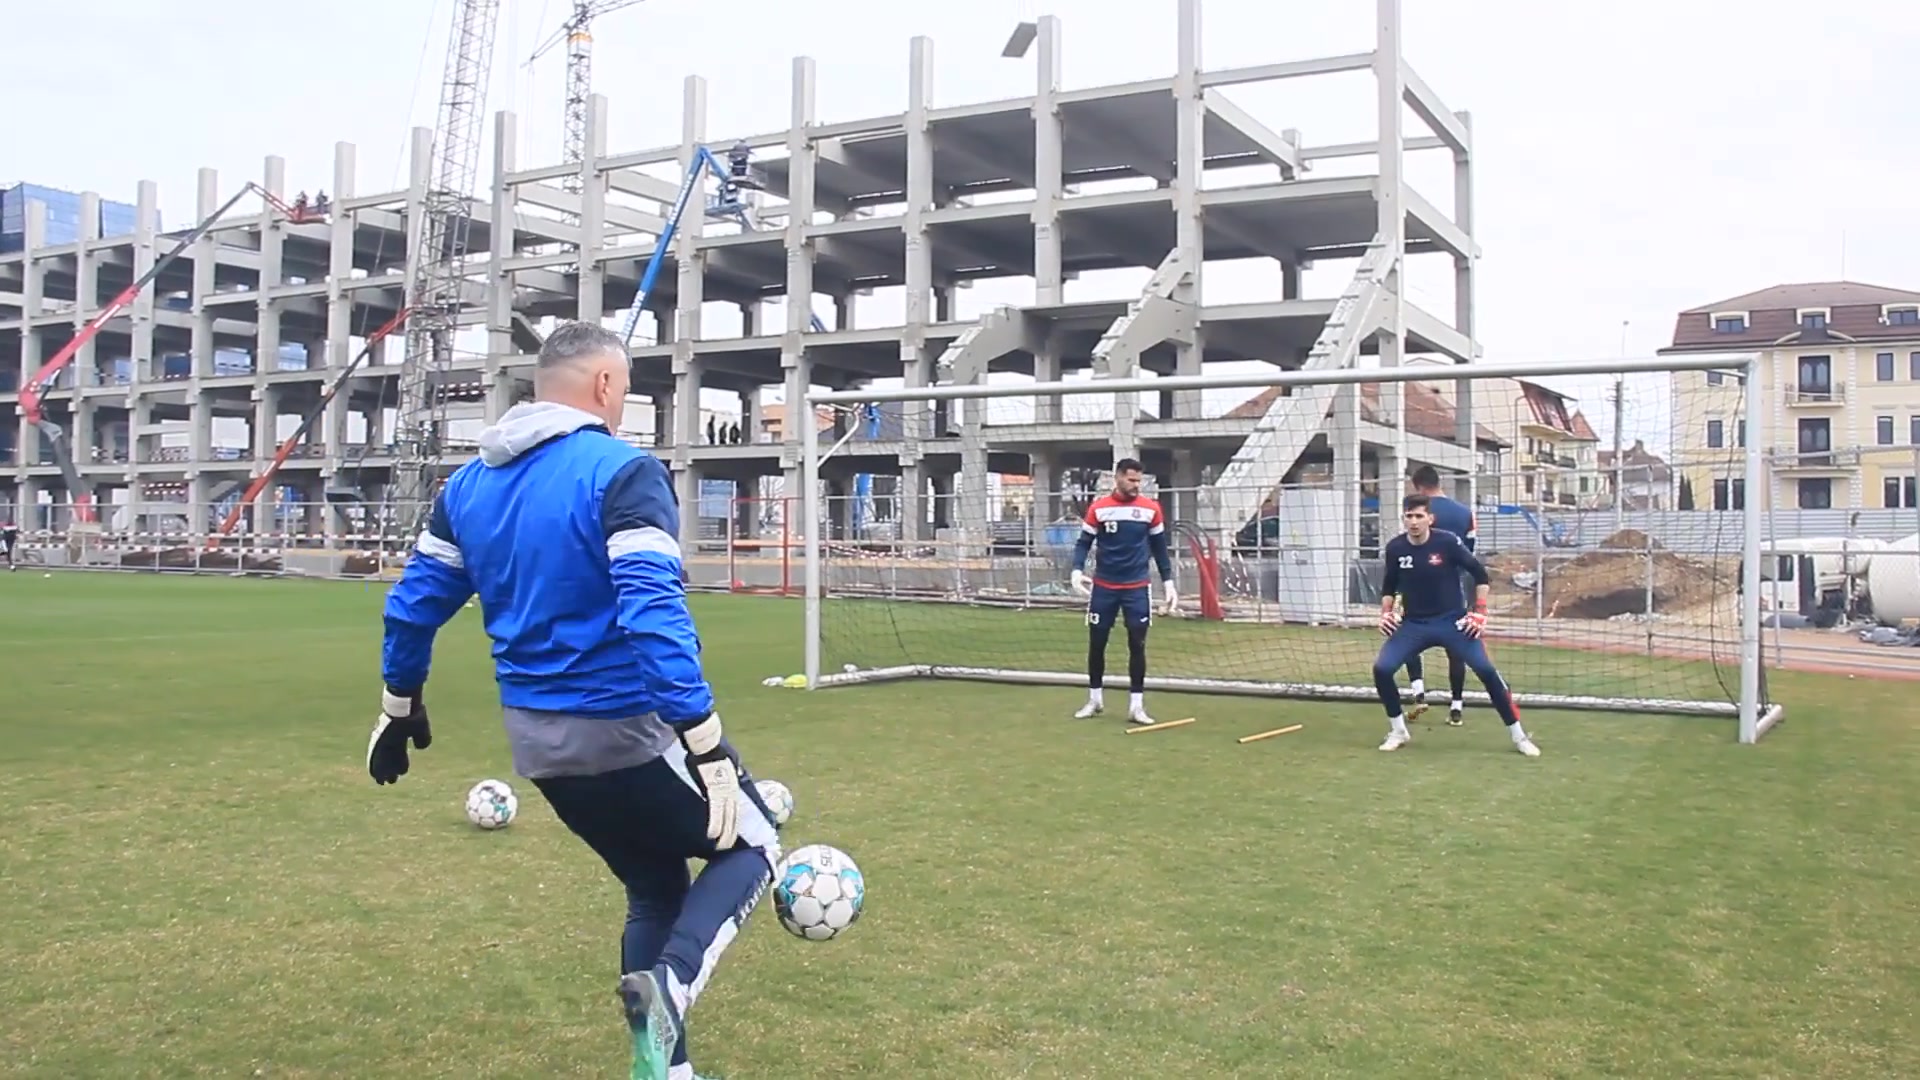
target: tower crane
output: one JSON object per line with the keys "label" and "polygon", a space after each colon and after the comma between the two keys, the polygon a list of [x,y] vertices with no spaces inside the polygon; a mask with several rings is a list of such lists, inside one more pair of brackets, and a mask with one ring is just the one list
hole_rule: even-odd
{"label": "tower crane", "polygon": [[445,452],[448,398],[454,339],[466,304],[470,275],[466,262],[487,95],[500,0],[457,0],[439,101],[433,156],[420,227],[409,230],[419,246],[410,252],[405,355],[398,378],[396,459],[385,495],[388,523],[412,532],[428,511],[438,486]]}
{"label": "tower crane", "polygon": [[[564,119],[564,162],[578,165],[585,157],[587,103],[591,90],[592,44],[591,25],[599,16],[637,5],[643,0],[573,0],[571,15],[533,51],[526,63],[531,64],[564,42],[567,48],[566,80],[567,84]],[[578,194],[582,189],[581,178],[576,171],[563,178],[563,189]]]}

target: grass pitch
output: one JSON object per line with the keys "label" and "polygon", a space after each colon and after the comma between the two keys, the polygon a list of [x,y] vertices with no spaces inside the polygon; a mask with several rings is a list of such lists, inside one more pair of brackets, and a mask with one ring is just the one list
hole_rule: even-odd
{"label": "grass pitch", "polygon": [[[1909,685],[1783,674],[1773,683],[1790,721],[1758,747],[1736,747],[1727,721],[1529,713],[1544,759],[1520,759],[1483,708],[1460,730],[1421,725],[1408,752],[1376,754],[1377,708],[1156,696],[1156,713],[1200,722],[1148,738],[1120,738],[1120,721],[1070,722],[1076,691],[924,682],[809,694],[758,685],[799,667],[798,605],[764,598],[697,598],[696,611],[729,728],[758,774],[787,781],[799,801],[787,842],[829,841],[853,853],[871,884],[866,918],[843,940],[819,946],[789,938],[762,911],[692,1015],[696,1063],[729,1080],[819,1077],[1879,1077],[1920,1075],[1920,810],[1913,794],[1920,744]],[[397,788],[375,788],[361,764],[376,699],[379,587],[341,584],[0,573],[0,807],[0,1077],[559,1077],[624,1075],[625,1041],[612,995],[623,906],[618,888],[523,783],[520,821],[496,835],[466,825],[460,803],[468,785],[509,771],[476,611],[463,612],[443,636],[428,697],[438,737]],[[1303,731],[1243,747],[1236,736],[1298,721]]]}

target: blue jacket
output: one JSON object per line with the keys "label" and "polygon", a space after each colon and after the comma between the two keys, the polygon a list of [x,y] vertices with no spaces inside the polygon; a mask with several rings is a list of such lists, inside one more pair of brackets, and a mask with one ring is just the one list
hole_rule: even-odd
{"label": "blue jacket", "polygon": [[400,580],[385,603],[384,679],[396,692],[410,692],[426,683],[434,634],[478,593],[504,707],[585,717],[622,718],[652,713],[675,727],[699,722],[715,708],[682,581],[678,505],[669,473],[658,459],[613,437],[596,417],[566,406],[538,401],[514,406],[480,436],[480,455],[450,476]]}

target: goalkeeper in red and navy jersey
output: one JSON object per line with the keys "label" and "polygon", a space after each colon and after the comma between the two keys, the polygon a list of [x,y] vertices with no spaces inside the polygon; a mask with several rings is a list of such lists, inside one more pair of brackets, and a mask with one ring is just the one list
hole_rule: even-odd
{"label": "goalkeeper in red and navy jersey", "polygon": [[[1163,512],[1157,501],[1142,495],[1143,465],[1132,458],[1119,460],[1114,467],[1114,491],[1095,500],[1087,511],[1075,550],[1071,580],[1074,590],[1088,597],[1089,654],[1088,659],[1089,700],[1074,716],[1085,719],[1102,713],[1106,645],[1116,620],[1125,621],[1129,654],[1129,722],[1145,725],[1154,723],[1144,708],[1144,683],[1147,671],[1145,645],[1152,617],[1149,570],[1150,559],[1164,584],[1165,612],[1175,612],[1178,601]],[[1085,567],[1091,551],[1094,555],[1094,570],[1090,579]]]}

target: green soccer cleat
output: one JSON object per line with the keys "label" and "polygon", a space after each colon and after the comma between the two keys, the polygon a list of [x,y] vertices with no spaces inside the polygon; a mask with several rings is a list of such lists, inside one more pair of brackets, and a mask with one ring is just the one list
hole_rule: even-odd
{"label": "green soccer cleat", "polygon": [[620,980],[619,989],[632,1040],[631,1080],[669,1080],[670,1060],[680,1037],[667,992],[653,971],[627,973]]}

